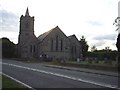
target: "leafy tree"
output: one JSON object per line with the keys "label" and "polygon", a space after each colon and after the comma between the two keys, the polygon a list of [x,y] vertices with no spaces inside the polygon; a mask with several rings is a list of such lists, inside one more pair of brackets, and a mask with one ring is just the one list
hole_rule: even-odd
{"label": "leafy tree", "polygon": [[120,51],[120,33],[117,38],[117,41],[116,46],[118,50],[119,53]]}
{"label": "leafy tree", "polygon": [[[118,60],[120,60],[120,33],[118,34],[116,45],[118,51]],[[116,32],[117,30],[120,30],[120,23],[119,22],[120,21],[120,17],[118,17],[115,19],[115,22],[112,24],[115,25],[117,27]],[[120,64],[120,61],[117,62]],[[119,67],[119,70],[120,70],[120,67]],[[118,32],[119,32],[119,31]]]}
{"label": "leafy tree", "polygon": [[92,46],[91,48],[91,52],[93,52],[97,51],[97,50],[96,46]]}
{"label": "leafy tree", "polygon": [[80,38],[81,49],[83,58],[83,61],[85,59],[89,46],[88,47],[87,41],[86,41],[84,36],[81,37],[83,38]]}
{"label": "leafy tree", "polygon": [[119,22],[118,24],[120,17],[117,17],[114,22],[113,25],[115,25],[117,27],[116,31],[118,31],[120,26]]}
{"label": "leafy tree", "polygon": [[107,52],[111,51],[110,47],[108,46],[106,47],[105,48],[106,53]]}
{"label": "leafy tree", "polygon": [[12,42],[7,38],[2,38],[1,40],[0,38],[0,42],[2,42],[2,57],[5,58],[10,58],[15,57],[16,49],[16,47],[14,43]]}
{"label": "leafy tree", "polygon": [[98,50],[94,52],[87,52],[87,57],[96,58],[98,59],[96,60],[103,60],[107,59],[107,61],[114,60],[116,60],[117,55],[117,51],[114,51],[110,50],[112,51],[107,51],[104,49],[100,50]]}
{"label": "leafy tree", "polygon": [[[114,22],[113,25],[115,25],[117,27],[116,31],[120,29],[120,25],[119,20],[120,22],[120,17],[117,17]],[[119,32],[117,39],[116,46],[118,50],[119,53],[120,51],[120,34]]]}
{"label": "leafy tree", "polygon": [[[118,50],[118,60],[120,60],[120,32],[117,38],[117,41],[116,46]],[[117,62],[120,64],[120,61]],[[119,69],[120,71],[120,66]]]}

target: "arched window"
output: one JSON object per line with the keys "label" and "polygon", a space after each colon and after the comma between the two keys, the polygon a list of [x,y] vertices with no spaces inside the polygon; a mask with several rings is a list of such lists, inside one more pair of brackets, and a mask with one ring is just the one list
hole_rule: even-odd
{"label": "arched window", "polygon": [[61,38],[61,51],[63,51],[63,40]]}
{"label": "arched window", "polygon": [[77,49],[76,51],[76,46],[72,46],[71,51],[72,54],[76,54],[76,53]]}
{"label": "arched window", "polygon": [[34,48],[33,51],[35,52],[36,51],[35,48],[36,48],[34,44]]}
{"label": "arched window", "polygon": [[53,39],[51,39],[51,51],[53,51]]}
{"label": "arched window", "polygon": [[58,51],[58,36],[56,36],[56,51]]}
{"label": "arched window", "polygon": [[32,45],[30,45],[30,53],[32,53]]}

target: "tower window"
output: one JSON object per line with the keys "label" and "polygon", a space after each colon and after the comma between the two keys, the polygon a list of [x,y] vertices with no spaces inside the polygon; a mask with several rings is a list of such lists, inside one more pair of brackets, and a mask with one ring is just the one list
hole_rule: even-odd
{"label": "tower window", "polygon": [[27,22],[25,25],[26,29],[27,28],[29,27],[29,23]]}

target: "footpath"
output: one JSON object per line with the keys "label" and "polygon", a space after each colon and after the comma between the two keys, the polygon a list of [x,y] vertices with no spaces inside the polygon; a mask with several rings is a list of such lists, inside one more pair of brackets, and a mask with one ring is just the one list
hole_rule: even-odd
{"label": "footpath", "polygon": [[111,72],[107,71],[97,70],[85,68],[78,68],[65,66],[51,65],[45,64],[41,64],[42,66],[56,68],[63,69],[76,71],[88,73],[99,74],[100,75],[104,75],[117,77],[120,75],[116,72]]}

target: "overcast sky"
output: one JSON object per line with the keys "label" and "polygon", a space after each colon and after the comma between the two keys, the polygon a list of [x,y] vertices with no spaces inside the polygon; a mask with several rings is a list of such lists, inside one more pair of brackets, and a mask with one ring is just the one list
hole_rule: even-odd
{"label": "overcast sky", "polygon": [[7,37],[12,41],[17,44],[18,42],[19,27],[19,23],[20,19],[19,19],[22,14],[25,15],[26,10],[27,6],[29,9],[29,13],[30,15],[35,17],[35,27],[34,25],[35,34],[37,37],[41,34],[57,26],[68,36],[74,34],[76,35],[79,40],[83,34],[83,36],[85,36],[87,43],[88,41],[89,49],[94,45],[98,48],[96,49],[102,49],[109,45],[110,49],[116,50],[116,46],[115,45],[118,32],[115,31],[116,27],[112,25],[117,16],[118,18],[118,1],[120,0],[0,0],[0,38],[3,37]]}

